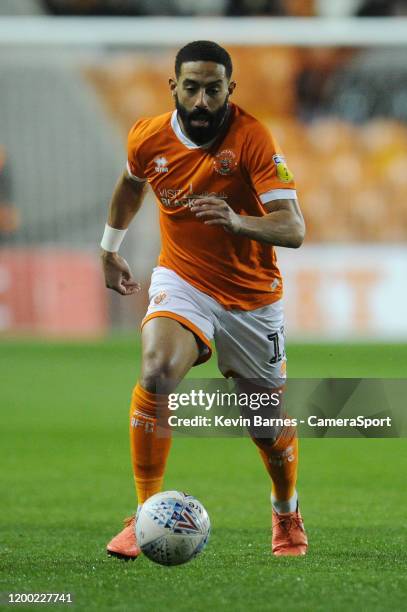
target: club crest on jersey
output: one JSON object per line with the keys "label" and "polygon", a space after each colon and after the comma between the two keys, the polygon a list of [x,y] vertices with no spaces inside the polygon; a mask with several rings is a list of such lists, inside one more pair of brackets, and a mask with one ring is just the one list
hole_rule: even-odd
{"label": "club crest on jersey", "polygon": [[233,151],[228,149],[229,150],[224,150],[218,153],[213,161],[213,165],[216,172],[222,175],[230,175],[235,169],[237,165],[236,155]]}
{"label": "club crest on jersey", "polygon": [[155,171],[158,173],[167,173],[168,171],[168,160],[163,156],[159,156],[154,159],[155,167]]}
{"label": "club crest on jersey", "polygon": [[273,160],[276,167],[277,173],[278,178],[283,182],[291,182],[294,178],[293,174],[289,169],[283,156],[279,154],[273,155]]}

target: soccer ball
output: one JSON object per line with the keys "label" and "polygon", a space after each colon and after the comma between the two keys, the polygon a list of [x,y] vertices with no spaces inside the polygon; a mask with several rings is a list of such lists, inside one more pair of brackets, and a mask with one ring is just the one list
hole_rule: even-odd
{"label": "soccer ball", "polygon": [[210,520],[207,512],[202,504],[194,497],[185,493],[176,491],[167,491],[152,496],[143,504],[137,516],[135,529],[138,544],[143,553],[151,560],[159,564],[169,566],[182,564],[188,562],[200,553],[205,547],[208,541],[210,532]]}

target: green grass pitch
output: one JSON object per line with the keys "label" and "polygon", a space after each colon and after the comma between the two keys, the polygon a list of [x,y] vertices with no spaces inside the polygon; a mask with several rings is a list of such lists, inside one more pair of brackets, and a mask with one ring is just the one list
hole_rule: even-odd
{"label": "green grass pitch", "polygon": [[[0,350],[1,376],[0,398],[1,498],[1,592],[72,592],[77,610],[252,610],[305,611],[404,610],[407,592],[406,566],[407,446],[405,439],[304,439],[301,444],[299,488],[302,509],[310,541],[309,554],[304,558],[273,558],[270,552],[269,482],[254,446],[248,439],[175,439],[164,488],[187,490],[202,500],[210,513],[213,529],[208,547],[200,557],[185,566],[170,568],[156,566],[145,558],[127,564],[105,556],[105,542],[121,528],[121,519],[135,509],[135,501],[128,453],[127,430],[128,399],[138,372],[138,346],[135,338],[84,344],[69,344],[3,341]],[[338,376],[406,377],[407,345],[308,345],[288,346],[290,376]],[[218,376],[214,359],[193,372],[193,377]]]}

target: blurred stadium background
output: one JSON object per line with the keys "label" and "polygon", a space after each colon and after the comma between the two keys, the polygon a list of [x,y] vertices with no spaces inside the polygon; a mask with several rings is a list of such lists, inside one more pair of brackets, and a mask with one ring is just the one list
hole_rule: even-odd
{"label": "blurred stadium background", "polygon": [[232,54],[238,86],[234,100],[273,129],[295,174],[308,228],[306,244],[299,252],[279,249],[279,257],[286,284],[287,329],[290,340],[364,339],[407,340],[406,295],[407,249],[405,245],[407,222],[407,52],[407,6],[405,1],[255,0],[203,0],[198,3],[186,0],[1,0],[0,15],[0,332],[6,336],[100,337],[114,330],[135,330],[146,308],[148,281],[159,247],[156,207],[150,194],[125,241],[123,252],[143,285],[143,295],[123,300],[104,289],[98,259],[98,247],[113,186],[125,163],[125,140],[128,129],[138,117],[168,111],[172,105],[167,86],[176,49],[188,40],[205,37],[225,44]]}

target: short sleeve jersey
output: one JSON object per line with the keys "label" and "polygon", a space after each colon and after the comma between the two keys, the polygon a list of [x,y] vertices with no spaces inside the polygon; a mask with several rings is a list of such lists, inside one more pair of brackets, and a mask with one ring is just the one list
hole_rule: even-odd
{"label": "short sleeve jersey", "polygon": [[152,118],[140,119],[131,129],[128,139],[128,172],[134,180],[148,181],[156,196],[160,212],[161,250],[158,264],[172,270],[198,289],[214,298],[227,309],[252,310],[274,302],[282,297],[282,281],[273,247],[240,235],[227,232],[220,226],[207,226],[190,211],[192,201],[199,196],[210,194],[222,199],[239,215],[260,216],[267,214],[263,205],[273,200],[296,198],[295,184],[276,141],[263,125],[236,105],[231,104],[226,125],[216,139],[204,146],[198,146],[188,139],[182,131],[175,111]]}

